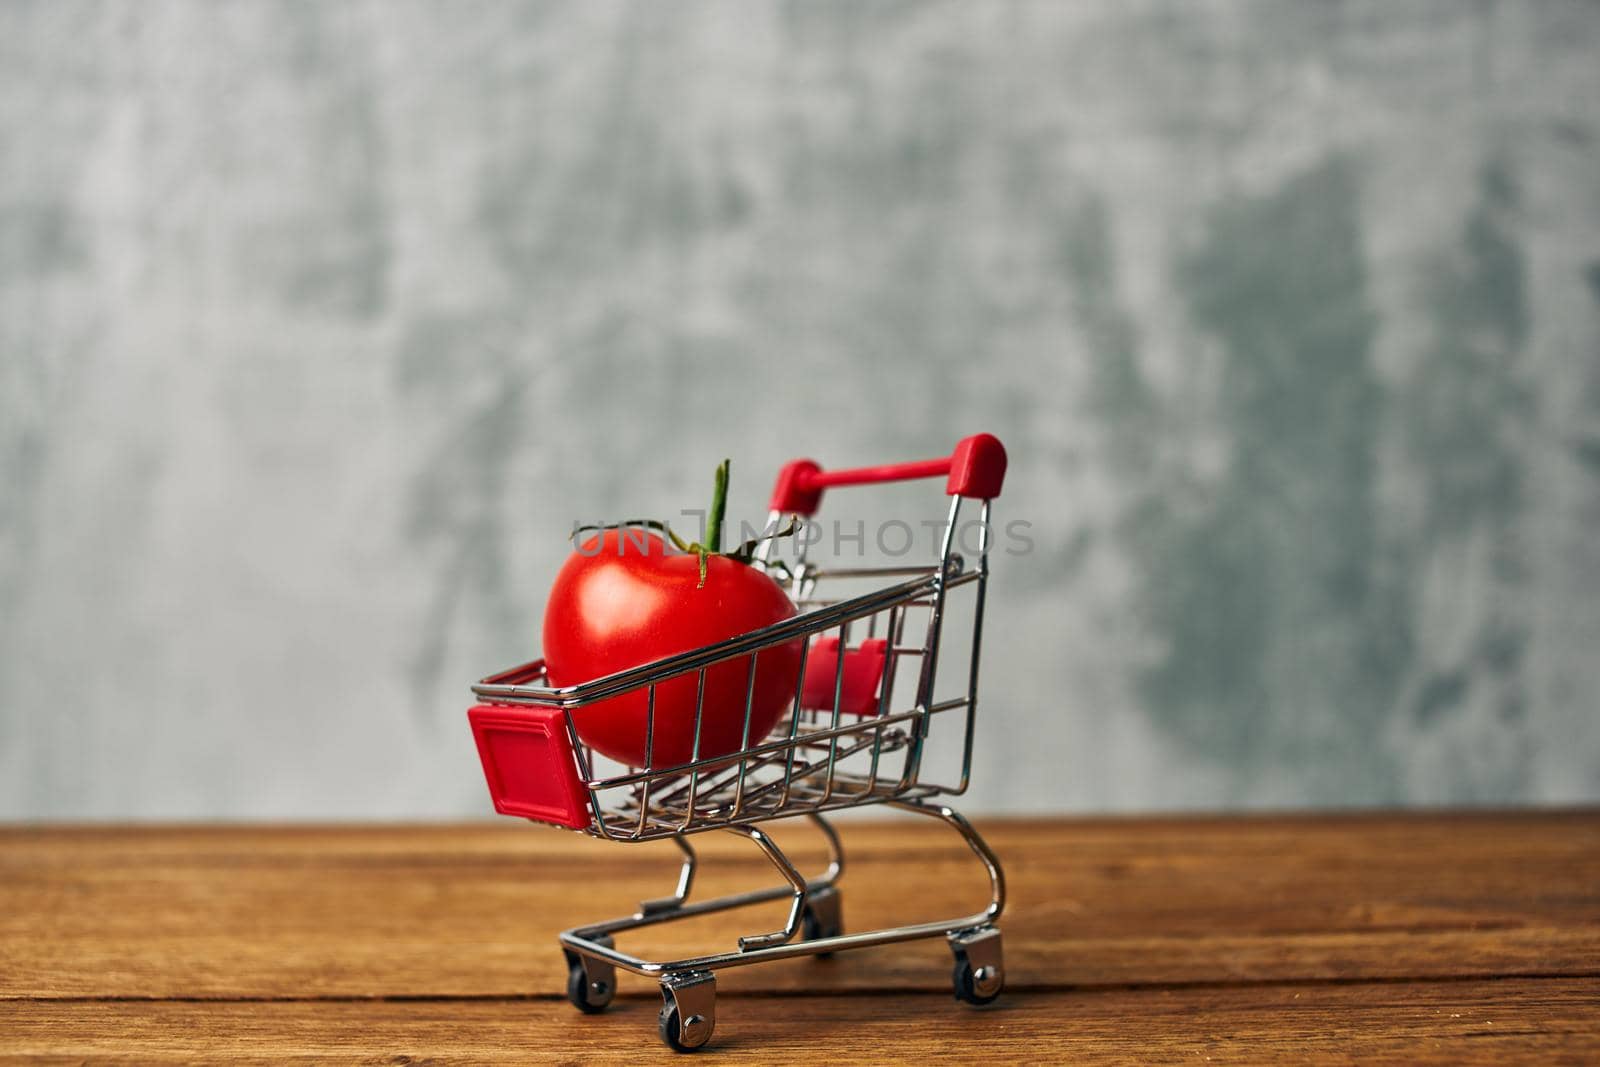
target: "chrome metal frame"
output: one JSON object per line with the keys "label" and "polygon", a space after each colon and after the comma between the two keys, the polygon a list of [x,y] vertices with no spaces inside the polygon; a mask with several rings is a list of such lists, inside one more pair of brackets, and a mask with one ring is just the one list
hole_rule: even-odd
{"label": "chrome metal frame", "polygon": [[[586,1012],[603,1008],[615,991],[615,968],[660,980],[663,994],[662,1037],[677,1050],[699,1047],[714,1029],[715,971],[723,968],[938,936],[948,937],[956,962],[956,995],[975,1004],[994,998],[1004,981],[998,920],[1005,903],[1004,873],[992,849],[962,816],[935,798],[965,792],[970,780],[985,592],[988,576],[990,500],[981,501],[979,551],[973,568],[956,552],[962,498],[952,496],[938,562],[934,566],[853,568],[817,566],[797,543],[793,562],[780,569],[770,560],[770,540],[757,551],[757,562],[785,584],[801,613],[782,622],[640,667],[572,686],[551,687],[540,659],[486,678],[471,688],[484,702],[561,708],[592,818],[581,832],[615,841],[673,840],[685,857],[672,895],[643,902],[633,915],[578,927],[559,934],[570,968],[569,997]],[[879,803],[938,819],[955,829],[987,871],[991,889],[988,906],[969,915],[848,934],[840,928],[838,882],[845,866],[841,840],[823,813]],[[737,949],[668,961],[648,960],[616,949],[612,935],[670,921],[785,899],[791,902],[783,929],[738,937]],[[806,658],[813,639],[836,632],[842,651],[861,627],[888,642],[877,713],[842,722],[844,653],[836,657],[831,711],[802,708]],[[699,860],[689,837],[712,829],[735,833],[752,841],[780,873],[784,884],[704,901],[689,901]],[[640,689],[646,692],[645,766],[604,771],[578,728],[586,707]],[[741,750],[700,756],[707,670],[740,659],[748,662]],[[766,738],[749,737],[758,657],[763,650],[799,641],[801,665],[789,716]],[[668,766],[654,766],[657,687],[692,675],[697,678],[692,759]],[[935,702],[935,684],[951,593],[970,587],[973,598],[969,673],[964,695]],[[823,834],[830,859],[825,872],[805,878],[758,823],[804,816]],[[942,783],[924,778],[924,755],[934,727],[955,712],[963,712],[959,779]],[[888,578],[900,581],[844,600],[819,597],[816,590],[847,580]],[[914,697],[904,706],[894,705],[895,669],[907,656],[920,659]],[[916,617],[922,639],[907,641],[908,622]]]}
{"label": "chrome metal frame", "polygon": [[[836,887],[844,862],[838,833],[821,815],[810,815],[829,843],[830,863],[825,872],[814,879],[803,879],[762,830],[736,827],[735,832],[746,834],[780,865],[790,884],[692,903],[684,896],[644,902],[633,915],[574,928],[558,935],[565,949],[647,978],[683,971],[710,971],[768,960],[829,953],[933,936],[947,936],[990,926],[1003,912],[1006,895],[1004,873],[996,854],[964,817],[948,806],[902,801],[888,801],[900,809],[938,818],[956,830],[985,867],[990,881],[990,901],[983,910],[964,916],[852,934],[841,934],[795,942],[807,900]],[[792,899],[788,922],[782,931],[738,938],[739,950],[668,961],[651,961],[616,950],[610,935],[660,923],[769,902],[786,896]],[[692,877],[698,858],[688,851],[679,886]]]}

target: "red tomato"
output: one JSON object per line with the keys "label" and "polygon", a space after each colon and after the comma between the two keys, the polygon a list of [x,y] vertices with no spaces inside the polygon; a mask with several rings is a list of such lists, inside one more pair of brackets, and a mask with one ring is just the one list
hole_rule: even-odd
{"label": "red tomato", "polygon": [[[643,530],[605,530],[585,541],[559,572],[548,600],[543,627],[543,645],[549,681],[556,686],[574,685],[716,642],[792,617],[796,608],[776,582],[759,569],[719,555],[708,557],[705,585],[699,588],[699,560],[696,555],[671,551],[661,537]],[[646,765],[647,690],[641,689],[573,710],[573,719],[581,739],[602,754],[637,768]],[[749,658],[740,656],[706,670],[699,757],[703,759],[737,751],[741,747]],[[692,760],[697,679],[692,673],[657,685],[651,766],[658,769]],[[766,738],[793,699],[800,658],[799,641],[765,650],[758,657],[748,738],[751,746]]]}

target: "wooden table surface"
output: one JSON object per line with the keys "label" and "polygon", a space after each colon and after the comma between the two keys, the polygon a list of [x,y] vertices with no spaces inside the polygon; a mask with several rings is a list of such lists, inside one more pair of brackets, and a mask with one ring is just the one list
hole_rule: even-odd
{"label": "wooden table surface", "polygon": [[[1419,1062],[1600,1061],[1600,812],[1183,819],[979,820],[1007,867],[1012,898],[1004,919],[1008,991],[993,1007],[973,1010],[950,997],[948,948],[922,942],[720,972],[716,1036],[704,1054],[720,1061],[881,1062],[892,1058],[1051,1062],[1219,1063],[1273,1059]],[[608,1013],[582,1017],[564,999],[565,966],[553,936],[563,927],[632,911],[639,899],[669,892],[677,866],[670,844],[622,846],[508,821],[460,826],[0,828],[0,1057],[141,1060],[611,1060],[671,1057],[654,1034],[659,996],[652,982],[626,975]],[[952,916],[979,908],[987,887],[971,856],[944,828],[919,820],[845,823],[848,868],[841,883],[848,929]],[[729,946],[734,936],[781,926],[782,903],[641,931],[623,948],[681,954]],[[697,897],[772,884],[773,872],[746,841],[704,834]],[[778,825],[774,835],[810,866],[822,858],[804,826]]]}

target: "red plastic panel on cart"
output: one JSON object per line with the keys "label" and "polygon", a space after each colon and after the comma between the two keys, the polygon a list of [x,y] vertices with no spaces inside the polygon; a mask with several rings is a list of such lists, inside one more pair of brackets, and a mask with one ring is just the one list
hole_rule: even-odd
{"label": "red plastic panel on cart", "polygon": [[477,704],[467,712],[496,812],[577,829],[589,827],[588,795],[579,778],[564,713],[561,709]]}
{"label": "red plastic panel on cart", "polygon": [[840,641],[836,635],[818,638],[811,646],[808,654],[802,691],[801,706],[807,709],[832,710],[836,680],[841,673],[840,712],[860,716],[877,715],[880,689],[887,653],[887,641],[883,639],[867,639],[859,648],[845,649],[842,673],[838,668]]}

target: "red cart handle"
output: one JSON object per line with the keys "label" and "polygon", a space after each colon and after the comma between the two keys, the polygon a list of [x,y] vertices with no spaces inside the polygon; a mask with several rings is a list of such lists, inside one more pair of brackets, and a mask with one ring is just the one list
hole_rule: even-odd
{"label": "red cart handle", "polygon": [[771,511],[812,516],[820,505],[823,489],[836,486],[890,482],[947,475],[946,494],[988,499],[999,496],[1007,464],[1006,453],[1000,441],[991,434],[978,434],[961,440],[949,457],[922,461],[831,471],[825,471],[813,460],[799,459],[786,464],[780,471],[770,504]]}

